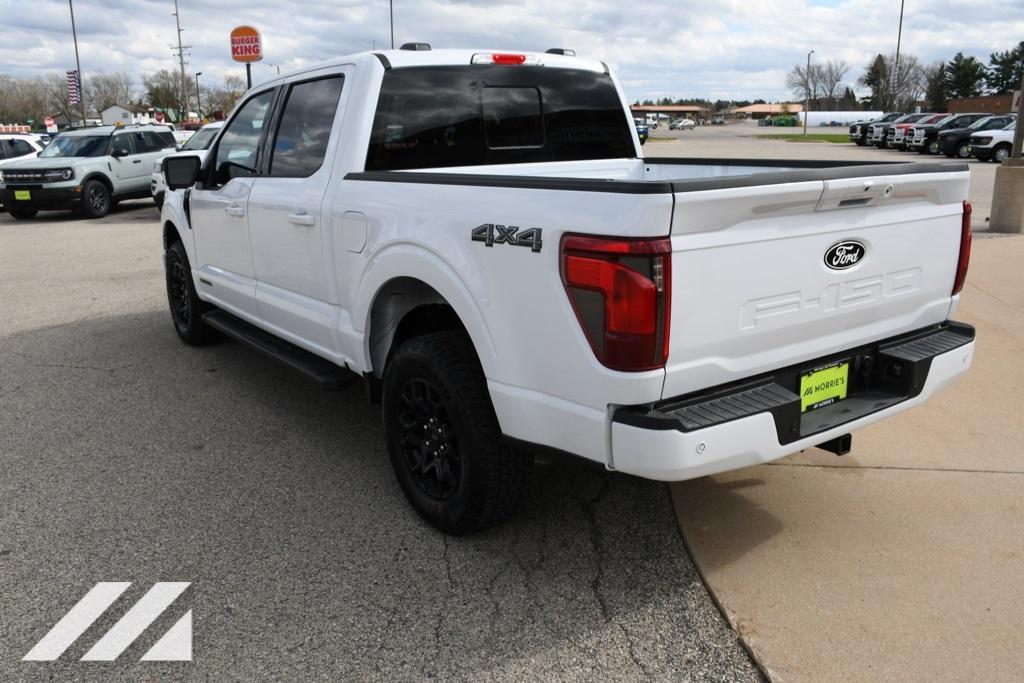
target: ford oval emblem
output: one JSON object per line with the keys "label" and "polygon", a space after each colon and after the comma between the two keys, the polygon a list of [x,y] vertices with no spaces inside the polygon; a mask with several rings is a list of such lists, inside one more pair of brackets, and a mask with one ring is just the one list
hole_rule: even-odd
{"label": "ford oval emblem", "polygon": [[824,255],[824,262],[827,267],[834,270],[844,270],[852,267],[858,264],[864,257],[866,253],[866,247],[861,243],[854,240],[847,240],[838,243],[829,248]]}

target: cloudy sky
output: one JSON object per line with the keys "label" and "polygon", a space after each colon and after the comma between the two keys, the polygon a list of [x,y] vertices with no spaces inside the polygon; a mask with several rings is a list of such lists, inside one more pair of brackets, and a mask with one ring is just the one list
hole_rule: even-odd
{"label": "cloudy sky", "polygon": [[[395,44],[416,40],[442,47],[542,50],[555,46],[573,47],[580,54],[599,58],[615,66],[631,99],[667,95],[730,99],[785,98],[784,75],[813,48],[817,59],[844,59],[856,66],[850,78],[854,80],[873,54],[895,50],[900,0],[649,0],[645,3],[609,0],[395,0]],[[388,0],[179,0],[186,44],[192,44],[189,72],[201,71],[210,80],[245,71],[229,59],[228,34],[235,25],[251,24],[263,32],[265,61],[254,66],[254,82],[271,76],[273,63],[285,69],[389,43]],[[169,45],[176,40],[172,0],[74,0],[83,73],[125,70],[135,74],[176,67]],[[987,61],[990,52],[1008,49],[1024,38],[1024,0],[906,0],[902,48],[928,64],[962,51]],[[68,5],[64,0],[0,0],[0,73],[27,76],[75,68]]]}

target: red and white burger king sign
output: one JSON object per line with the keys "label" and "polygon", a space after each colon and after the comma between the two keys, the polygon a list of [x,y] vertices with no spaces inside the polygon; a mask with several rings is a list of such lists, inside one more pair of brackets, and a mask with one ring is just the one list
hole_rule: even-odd
{"label": "red and white burger king sign", "polygon": [[255,62],[262,60],[262,50],[260,33],[254,28],[250,26],[240,26],[232,30],[230,36],[232,59],[239,62]]}

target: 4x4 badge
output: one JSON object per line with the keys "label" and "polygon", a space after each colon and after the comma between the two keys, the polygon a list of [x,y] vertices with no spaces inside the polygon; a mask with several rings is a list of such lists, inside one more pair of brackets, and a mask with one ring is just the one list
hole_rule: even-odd
{"label": "4x4 badge", "polygon": [[509,244],[514,246],[529,247],[534,252],[540,252],[542,247],[542,230],[538,228],[532,228],[520,231],[519,227],[490,224],[482,224],[472,230],[471,237],[472,241],[484,242],[487,247],[491,247],[497,244]]}

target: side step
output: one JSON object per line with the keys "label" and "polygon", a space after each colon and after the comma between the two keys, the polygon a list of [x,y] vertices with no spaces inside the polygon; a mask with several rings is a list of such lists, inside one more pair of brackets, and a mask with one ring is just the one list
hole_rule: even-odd
{"label": "side step", "polygon": [[237,341],[278,361],[315,382],[323,390],[338,390],[346,388],[351,385],[358,379],[357,375],[299,347],[275,336],[249,323],[221,310],[214,310],[203,315],[203,321],[212,328]]}

